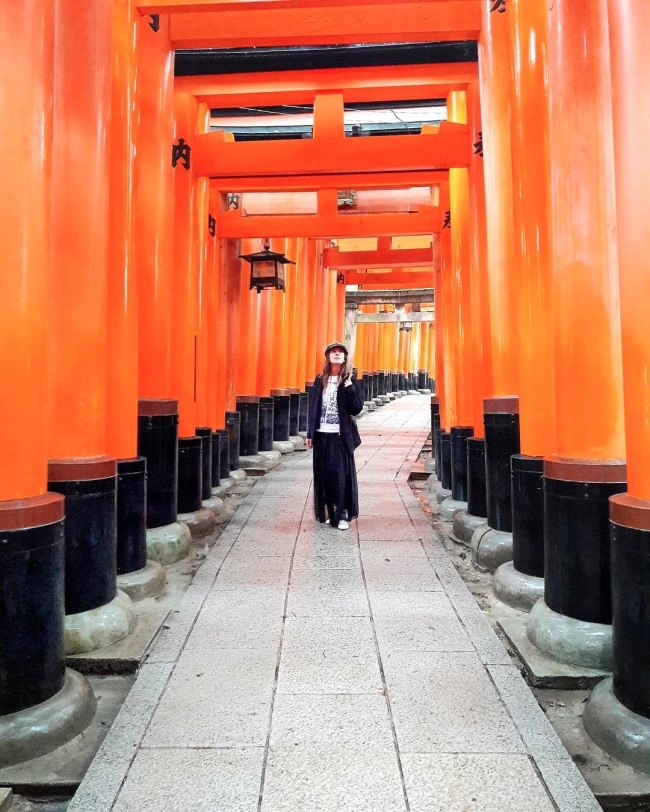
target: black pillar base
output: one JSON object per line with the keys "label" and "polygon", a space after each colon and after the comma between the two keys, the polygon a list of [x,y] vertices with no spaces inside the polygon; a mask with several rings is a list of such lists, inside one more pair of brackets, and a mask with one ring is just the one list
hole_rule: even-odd
{"label": "black pillar base", "polygon": [[472,437],[467,439],[467,478],[468,486],[467,501],[468,505],[467,513],[473,516],[487,517],[486,475],[485,464],[485,442],[483,438]]}
{"label": "black pillar base", "polygon": [[67,615],[82,613],[110,603],[117,595],[116,577],[117,529],[116,525],[117,507],[117,461],[105,456],[85,459],[51,460],[48,466],[48,490],[65,495],[65,611]]}
{"label": "black pillar base", "polygon": [[212,457],[211,480],[211,485],[213,489],[220,485],[221,471],[221,434],[219,430],[217,430],[212,433]]}
{"label": "black pillar base", "polygon": [[485,455],[486,475],[487,517],[491,529],[512,533],[512,503],[510,458],[520,452],[519,435],[519,410],[518,399],[516,396],[484,399]]}
{"label": "black pillar base", "polygon": [[189,513],[199,510],[202,506],[202,438],[197,436],[178,438],[178,492],[177,513]]}
{"label": "black pillar base", "polygon": [[473,427],[463,426],[456,426],[451,428],[451,481],[452,499],[461,502],[467,502],[467,439],[473,435],[474,431]]}
{"label": "black pillar base", "polygon": [[200,437],[202,441],[202,500],[207,500],[211,498],[212,480],[212,429],[209,427],[200,427],[195,429],[196,436]]}
{"label": "black pillar base", "polygon": [[168,399],[141,399],[138,403],[138,455],[147,458],[147,507],[146,518],[147,528],[163,527],[177,521],[178,434],[178,401]]}
{"label": "black pillar base", "polygon": [[274,420],[274,397],[259,397],[259,412],[258,451],[273,451]]}
{"label": "black pillar base", "polygon": [[31,498],[0,502],[0,535],[4,543],[0,544],[0,662],[1,666],[0,693],[0,716],[12,714],[44,702],[61,690],[64,682],[64,567],[65,553],[64,530],[64,498],[60,494],[49,493]]}
{"label": "black pillar base", "polygon": [[252,395],[237,396],[236,403],[236,407],[237,411],[240,415],[240,438],[239,453],[241,456],[248,457],[256,455],[259,450],[259,397]]}
{"label": "black pillar base", "polygon": [[239,411],[227,411],[225,414],[226,423],[229,433],[229,467],[231,471],[239,469],[240,427],[240,423],[241,417]]}
{"label": "black pillar base", "polygon": [[523,574],[540,578],[544,578],[544,530],[543,457],[522,455],[514,455],[511,459],[512,481],[512,507],[513,563],[515,570]]}
{"label": "black pillar base", "polygon": [[440,467],[438,471],[438,475],[442,488],[447,491],[451,491],[451,432],[441,431],[439,435],[440,449]]}
{"label": "black pillar base", "polygon": [[142,457],[117,460],[117,574],[122,575],[140,570],[145,567],[147,558],[146,521],[146,459]]}

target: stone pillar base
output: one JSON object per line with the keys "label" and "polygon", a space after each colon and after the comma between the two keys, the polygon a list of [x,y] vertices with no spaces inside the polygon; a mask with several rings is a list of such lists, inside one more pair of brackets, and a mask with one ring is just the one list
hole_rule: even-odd
{"label": "stone pillar base", "polygon": [[499,566],[494,575],[493,586],[495,595],[504,603],[520,611],[529,612],[536,602],[544,597],[544,578],[525,574],[515,570],[512,560]]}
{"label": "stone pillar base", "polygon": [[107,604],[82,612],[65,616],[64,646],[65,654],[69,655],[85,653],[105,647],[117,642],[127,636],[135,627],[137,620],[131,599],[123,592],[118,590],[114,599]]}
{"label": "stone pillar base", "polygon": [[410,393],[406,390],[399,390],[399,393],[401,397],[407,396]]}
{"label": "stone pillar base", "polygon": [[191,533],[189,527],[180,521],[159,527],[147,529],[147,559],[156,561],[162,565],[172,564],[188,556],[191,540]]}
{"label": "stone pillar base", "polygon": [[426,388],[420,388],[416,391],[420,394],[425,395],[430,395],[432,394],[430,389]]}
{"label": "stone pillar base", "polygon": [[244,469],[240,468],[239,469],[231,470],[230,474],[230,478],[234,480],[236,485],[240,483],[247,479],[247,475]]}
{"label": "stone pillar base", "polygon": [[370,412],[374,411],[377,407],[374,401],[365,401],[364,403],[364,407]]}
{"label": "stone pillar base", "polygon": [[293,443],[290,441],[274,441],[273,446],[274,450],[278,451],[283,454],[293,453],[295,449]]}
{"label": "stone pillar base", "polygon": [[303,436],[299,435],[294,435],[289,437],[294,447],[294,451],[302,451],[307,450],[306,442]]}
{"label": "stone pillar base", "polygon": [[276,466],[280,462],[281,456],[281,452],[277,450],[273,450],[269,451],[260,451],[259,455],[262,459],[262,467],[265,469],[270,469]]}
{"label": "stone pillar base", "polygon": [[388,395],[380,395],[379,398],[380,401],[385,405],[389,403],[390,401],[390,399]]}
{"label": "stone pillar base", "polygon": [[467,502],[453,499],[451,497],[444,500],[440,503],[438,513],[441,520],[446,521],[452,521],[457,512],[467,510]]}
{"label": "stone pillar base", "polygon": [[487,518],[476,516],[469,513],[464,509],[454,515],[453,524],[453,535],[459,541],[469,546],[471,542],[473,534],[477,527],[487,524]]}
{"label": "stone pillar base", "polygon": [[437,503],[441,503],[447,499],[451,498],[452,494],[451,490],[444,488],[439,480],[435,480],[432,484],[430,490],[434,498]]}
{"label": "stone pillar base", "polygon": [[409,395],[418,395],[420,394],[419,390],[415,389],[411,389],[406,393]]}
{"label": "stone pillar base", "polygon": [[582,621],[559,614],[550,609],[542,599],[531,608],[527,626],[527,637],[536,647],[557,660],[597,670],[612,670],[612,625]]}
{"label": "stone pillar base", "polygon": [[55,750],[79,735],[91,722],[95,714],[97,703],[91,687],[87,679],[79,673],[66,668],[63,688],[48,700],[37,705],[12,714],[0,716],[0,769],[37,758]]}
{"label": "stone pillar base", "polygon": [[261,455],[258,454],[245,456],[240,454],[239,461],[240,467],[245,470],[250,469],[258,469],[263,467],[263,461]]}
{"label": "stone pillar base", "polygon": [[474,532],[470,543],[473,561],[478,568],[484,571],[493,572],[502,564],[513,559],[513,544],[511,532],[495,530],[486,524],[478,526]]}
{"label": "stone pillar base", "polygon": [[203,508],[210,510],[217,517],[224,509],[224,502],[222,498],[213,495],[209,500],[203,500],[202,504]]}
{"label": "stone pillar base", "polygon": [[223,498],[234,485],[234,480],[230,477],[226,478],[220,478],[220,485],[215,488],[212,488],[212,497]]}
{"label": "stone pillar base", "polygon": [[166,581],[166,575],[162,566],[157,562],[148,560],[144,568],[129,573],[125,573],[117,576],[117,585],[118,589],[124,592],[130,597],[132,601],[139,601],[159,594],[164,588]]}
{"label": "stone pillar base", "polygon": [[599,683],[593,690],[584,711],[582,719],[584,728],[591,739],[600,747],[615,758],[641,772],[650,774],[650,719],[635,713],[622,704],[613,693],[613,679],[609,677]]}
{"label": "stone pillar base", "polygon": [[201,509],[188,513],[178,515],[179,521],[183,522],[189,529],[192,538],[200,538],[210,534],[213,530],[215,525],[215,514],[209,509],[202,507]]}
{"label": "stone pillar base", "polygon": [[435,458],[432,457],[425,460],[424,465],[424,471],[427,473],[435,473],[436,469],[436,463]]}

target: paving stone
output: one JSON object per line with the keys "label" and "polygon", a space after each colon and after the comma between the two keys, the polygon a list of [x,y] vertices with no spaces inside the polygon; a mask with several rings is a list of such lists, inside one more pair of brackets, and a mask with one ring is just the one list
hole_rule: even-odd
{"label": "paving stone", "polygon": [[410,812],[523,812],[554,812],[555,808],[527,756],[508,754],[438,753],[434,755],[409,753],[402,756],[402,765],[409,803]]}
{"label": "paving stone", "polygon": [[370,600],[379,647],[382,654],[392,651],[474,651],[473,646],[458,619],[448,599],[444,594],[432,592],[403,594],[399,593],[384,592],[371,594]]}
{"label": "paving stone", "polygon": [[384,558],[411,558],[418,559],[424,563],[426,562],[427,556],[423,546],[418,539],[400,540],[402,541],[360,539],[360,545],[361,553],[363,560],[372,560],[373,557]]}
{"label": "paving stone", "polygon": [[170,747],[174,748],[213,747],[264,746],[268,732],[273,683],[278,654],[270,650],[217,650],[213,648],[209,651],[194,651],[183,653],[156,710],[143,744],[147,747]]}
{"label": "paving stone", "polygon": [[393,516],[383,517],[370,517],[361,515],[358,520],[359,536],[360,540],[385,540],[392,541],[403,540],[407,541],[413,539],[414,535],[413,527],[410,521],[401,519],[397,520]]}
{"label": "paving stone", "polygon": [[193,812],[214,812],[220,810],[231,812],[257,812],[263,765],[264,748],[236,748],[187,750],[141,750],[134,762],[112,812],[138,812],[142,810],[189,810]]}
{"label": "paving stone", "polygon": [[395,725],[400,752],[436,753],[440,752],[525,753],[525,747],[509,715],[499,700],[498,694],[477,656],[473,653],[459,652],[432,653],[421,651],[416,659],[408,652],[388,652],[382,659]]}
{"label": "paving stone", "polygon": [[360,750],[389,750],[393,745],[392,729],[385,696],[378,692],[373,694],[335,695],[330,694],[314,695],[278,694],[275,700],[272,720],[270,744],[271,748],[309,745],[327,749],[333,747],[355,747]]}
{"label": "paving stone", "polygon": [[406,808],[396,754],[392,749],[381,752],[338,747],[333,743],[331,749],[300,747],[275,747],[269,751],[261,808],[262,812],[296,812],[300,810],[315,812],[405,812]]}
{"label": "paving stone", "polygon": [[249,560],[243,558],[235,557],[226,559],[218,574],[215,584],[215,589],[220,591],[229,590],[236,590],[242,587],[257,587],[260,591],[268,589],[275,590],[286,588],[289,576],[290,558],[283,556],[275,557],[254,557]]}
{"label": "paving stone", "polygon": [[407,560],[397,557],[390,559],[386,557],[363,557],[363,568],[369,592],[378,591],[437,591],[442,592],[442,586],[437,578],[433,569],[426,558],[422,561]]}

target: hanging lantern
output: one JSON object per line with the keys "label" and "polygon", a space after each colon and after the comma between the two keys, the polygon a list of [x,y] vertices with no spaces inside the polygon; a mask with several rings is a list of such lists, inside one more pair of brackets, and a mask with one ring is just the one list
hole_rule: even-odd
{"label": "hanging lantern", "polygon": [[258,293],[267,288],[285,291],[285,264],[296,264],[282,253],[270,251],[270,241],[265,238],[263,251],[245,255],[238,256],[251,264],[249,289],[257,288]]}

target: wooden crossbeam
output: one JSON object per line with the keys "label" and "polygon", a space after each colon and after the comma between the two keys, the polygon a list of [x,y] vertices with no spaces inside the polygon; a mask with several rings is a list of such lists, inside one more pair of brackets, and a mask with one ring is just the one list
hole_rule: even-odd
{"label": "wooden crossbeam", "polygon": [[235,2],[203,3],[195,1],[188,12],[179,0],[175,2],[140,0],[139,7],[142,14],[173,12],[170,19],[170,37],[172,49],[273,47],[304,45],[338,45],[367,43],[478,40],[481,26],[481,8],[479,0],[456,0],[445,2],[394,0],[380,4],[332,1],[312,6],[301,3],[286,7],[272,6],[261,8],[258,2]]}
{"label": "wooden crossbeam", "polygon": [[444,214],[438,207],[420,206],[416,212],[402,213],[342,214],[328,212],[303,215],[295,214],[243,216],[241,211],[232,211],[222,212],[217,215],[217,235],[221,238],[300,237],[333,239],[347,237],[406,235],[428,234],[441,231]]}
{"label": "wooden crossbeam", "polygon": [[408,267],[420,267],[433,263],[433,248],[415,249],[379,249],[375,251],[356,251],[342,252],[336,247],[331,247],[324,250],[323,255],[323,265],[339,270],[351,270],[371,268]]}
{"label": "wooden crossbeam", "polygon": [[428,172],[377,172],[366,174],[351,173],[347,174],[309,175],[276,175],[269,177],[259,177],[251,176],[234,178],[230,177],[210,177],[210,185],[218,191],[242,193],[251,192],[275,192],[279,190],[286,192],[303,192],[324,189],[385,190],[435,186],[448,180],[448,170],[439,170]]}
{"label": "wooden crossbeam", "polygon": [[202,176],[226,178],[266,177],[339,174],[356,174],[404,171],[423,172],[468,166],[471,148],[470,130],[466,125],[443,122],[437,134],[431,134],[358,138],[326,137],[298,140],[266,141],[263,150],[257,142],[226,142],[222,133],[215,132],[197,136],[193,141],[192,154],[192,166],[195,173]]}
{"label": "wooden crossbeam", "polygon": [[276,104],[293,105],[311,105],[317,92],[341,92],[346,104],[393,101],[418,101],[445,97],[453,90],[464,90],[469,82],[477,77],[478,62],[461,63],[437,63],[422,65],[404,65],[322,69],[306,71],[265,72],[262,81],[259,72],[230,75],[178,76],[174,79],[175,90],[190,93],[213,108],[230,108],[243,107],[262,108]]}
{"label": "wooden crossbeam", "polygon": [[433,284],[433,268],[429,271],[403,271],[400,269],[394,269],[387,273],[366,273],[362,271],[345,271],[345,279],[347,285],[356,285],[363,286],[364,289],[381,287],[385,288],[397,285],[403,285],[414,288],[429,287]]}

